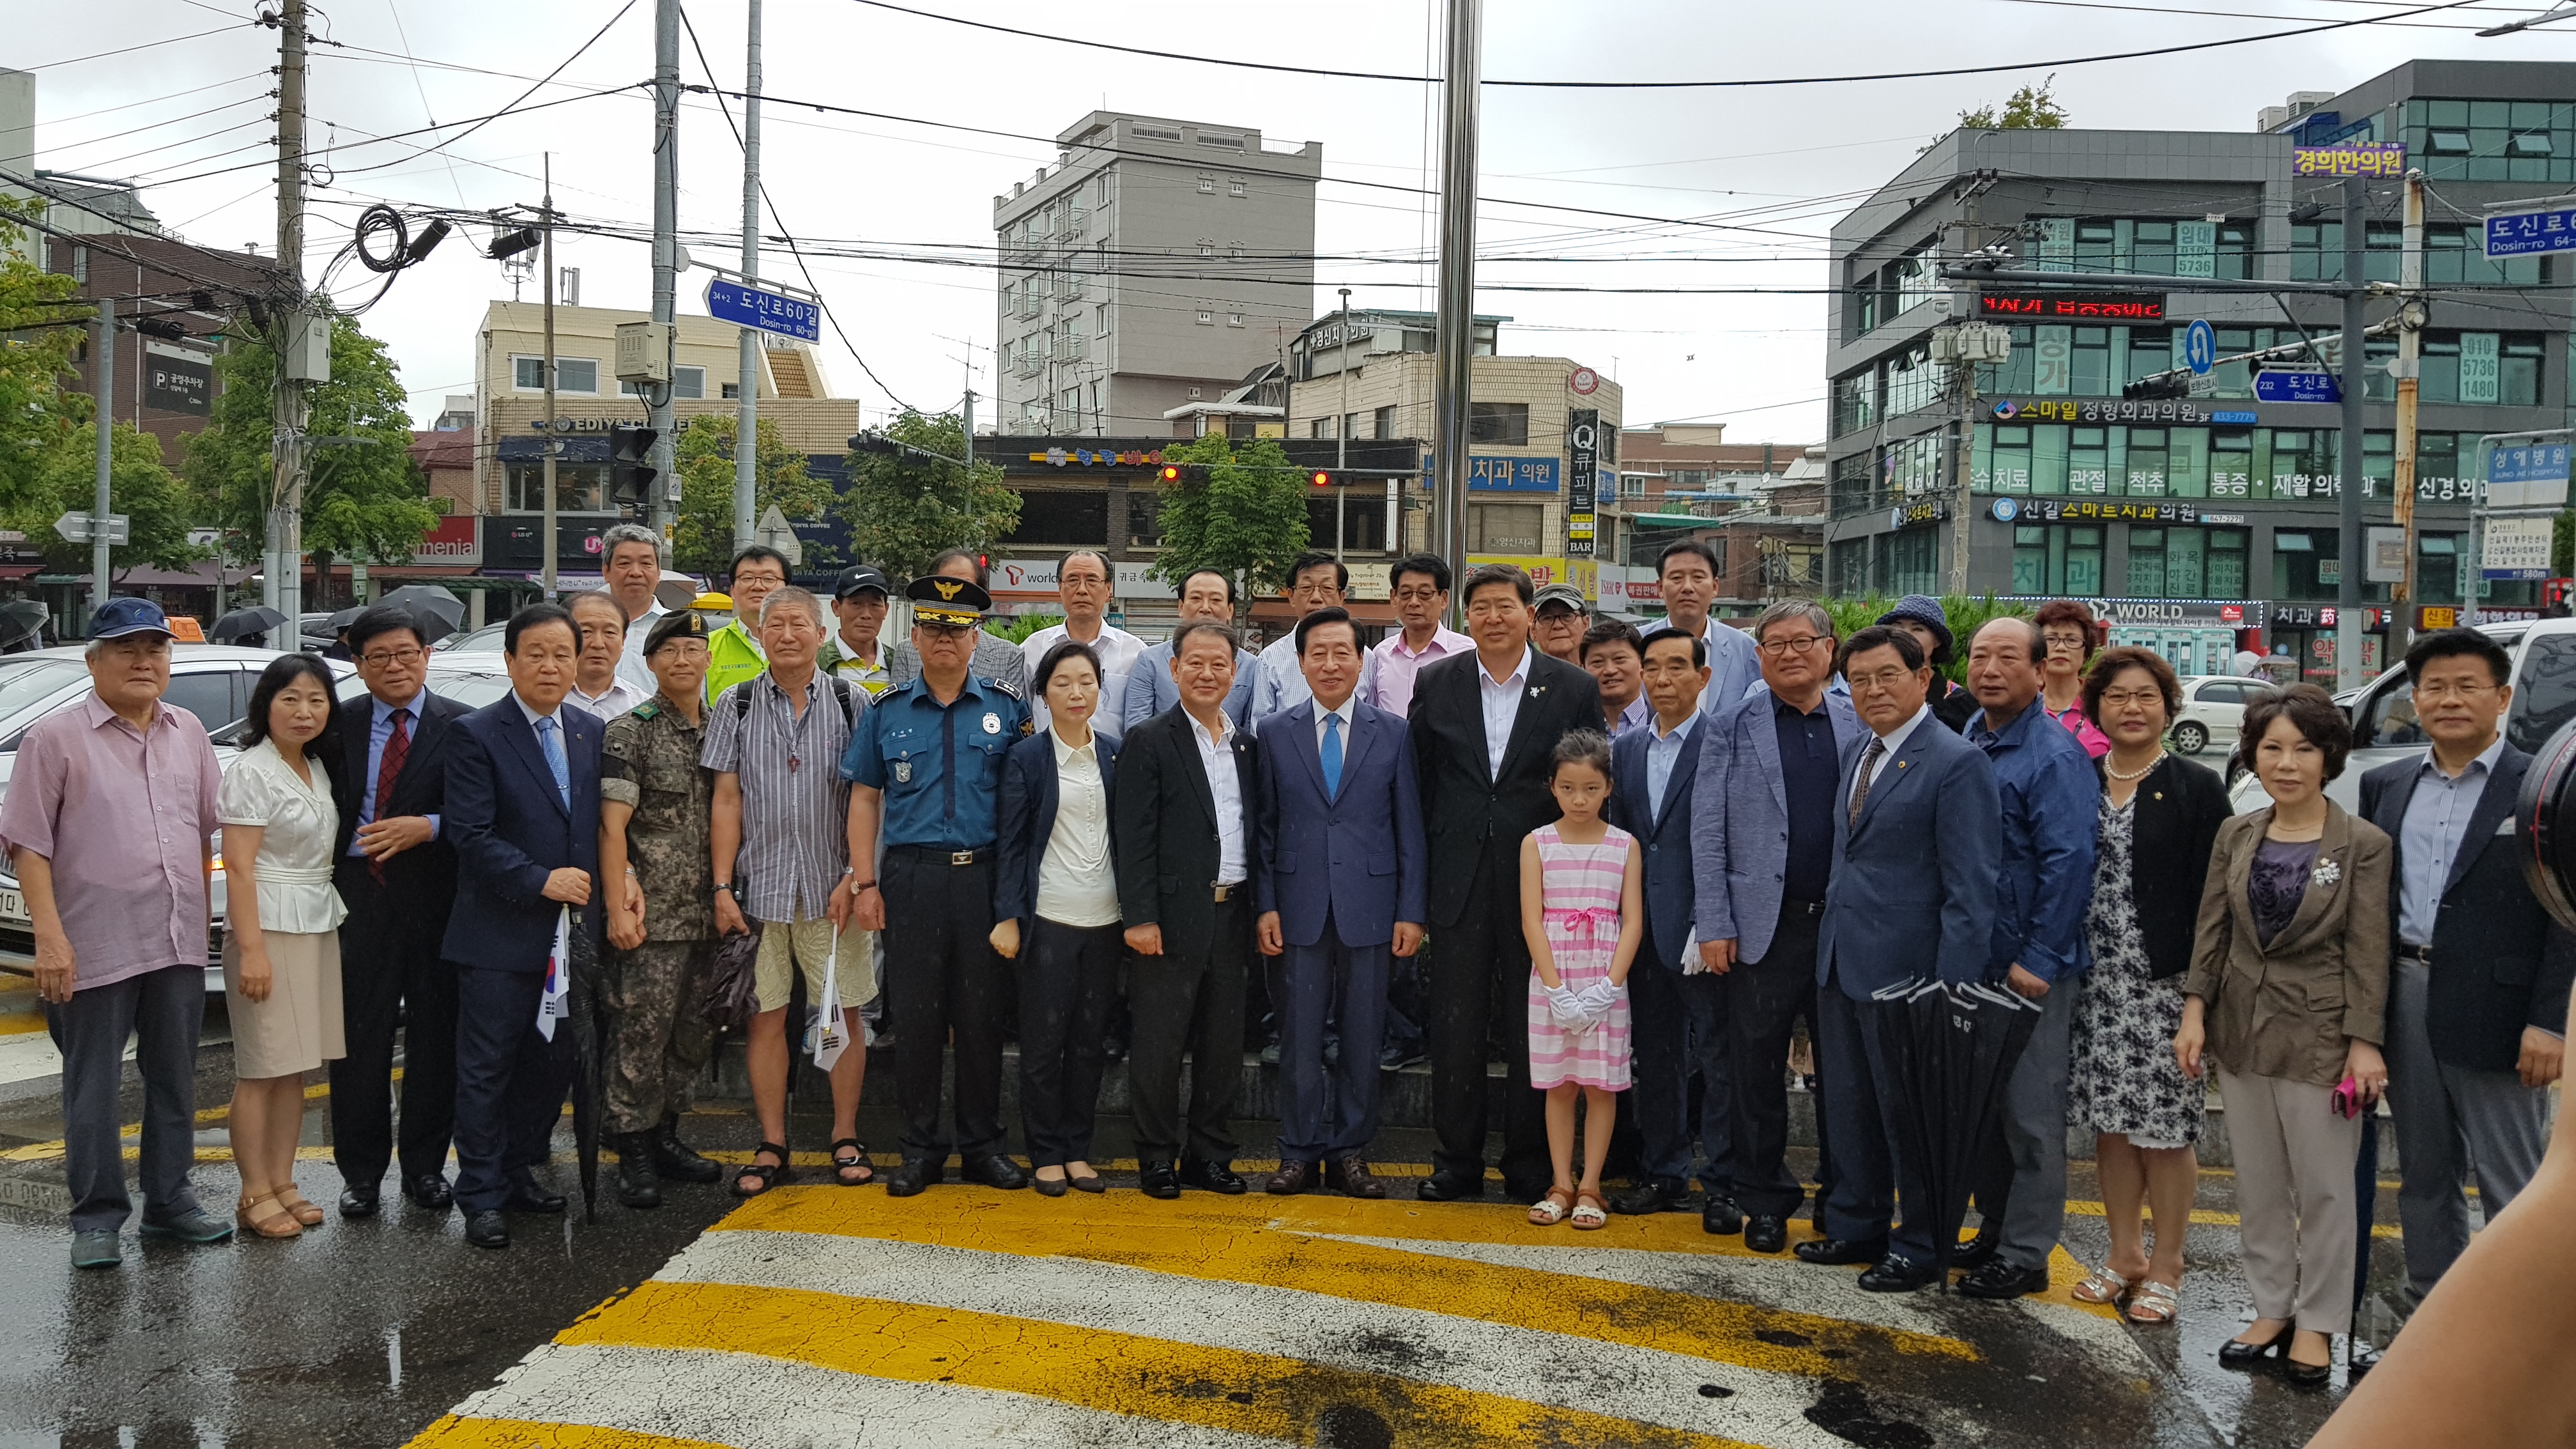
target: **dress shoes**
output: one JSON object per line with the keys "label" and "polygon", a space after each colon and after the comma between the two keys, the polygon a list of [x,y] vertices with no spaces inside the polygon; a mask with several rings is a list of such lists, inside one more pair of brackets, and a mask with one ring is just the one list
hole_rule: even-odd
{"label": "dress shoes", "polygon": [[1177,1199],[1181,1193],[1181,1184],[1174,1161],[1166,1158],[1146,1158],[1140,1161],[1139,1180],[1140,1190],[1150,1197],[1162,1200]]}
{"label": "dress shoes", "polygon": [[1183,1186],[1226,1195],[1240,1195],[1247,1192],[1249,1184],[1240,1176],[1232,1171],[1229,1163],[1213,1159],[1184,1159],[1178,1170],[1178,1180]]}
{"label": "dress shoes", "polygon": [[1686,1205],[1688,1193],[1685,1185],[1662,1179],[1647,1178],[1609,1197],[1607,1205],[1612,1212],[1625,1215],[1642,1215],[1677,1210]]}
{"label": "dress shoes", "polygon": [[1733,1235],[1743,1230],[1745,1216],[1731,1198],[1711,1195],[1704,1202],[1702,1212],[1703,1231],[1710,1235]]}
{"label": "dress shoes", "polygon": [[2233,1338],[2221,1346],[2217,1358],[2222,1367],[2241,1369],[2254,1367],[2268,1356],[2278,1355],[2286,1358],[2287,1350],[2295,1335],[2295,1324],[2284,1326],[2272,1340],[2251,1342]]}
{"label": "dress shoes", "polygon": [[530,1182],[515,1183],[503,1205],[503,1212],[546,1215],[564,1213],[569,1205],[565,1195],[548,1192]]}
{"label": "dress shoes", "polygon": [[633,1133],[620,1136],[613,1145],[619,1156],[615,1174],[615,1189],[620,1202],[628,1208],[642,1210],[657,1209],[662,1203],[661,1185],[653,1163],[652,1133]]}
{"label": "dress shoes", "polygon": [[499,1210],[486,1210],[471,1213],[466,1220],[465,1237],[469,1244],[480,1248],[501,1249],[510,1246],[510,1235],[506,1217]]}
{"label": "dress shoes", "polygon": [[1386,1185],[1373,1174],[1364,1158],[1359,1153],[1351,1153],[1325,1166],[1323,1175],[1326,1185],[1354,1198],[1380,1200],[1386,1197]]}
{"label": "dress shoes", "polygon": [[944,1159],[935,1159],[925,1154],[906,1153],[897,1167],[885,1176],[886,1189],[889,1196],[898,1198],[918,1195],[928,1187],[941,1181],[944,1175]]}
{"label": "dress shoes", "polygon": [[653,1164],[659,1176],[673,1181],[702,1184],[714,1184],[724,1175],[721,1165],[699,1153],[682,1141],[677,1135],[678,1119],[675,1115],[665,1117],[651,1139]]}
{"label": "dress shoes", "polygon": [[1480,1170],[1472,1175],[1466,1171],[1440,1167],[1417,1183],[1417,1198],[1427,1201],[1442,1202],[1478,1199],[1485,1194],[1485,1183]]}
{"label": "dress shoes", "polygon": [[1794,1251],[1797,1258],[1806,1263],[1831,1266],[1878,1263],[1886,1254],[1887,1243],[1885,1238],[1870,1240],[1848,1240],[1833,1238],[1822,1238],[1800,1242]]}
{"label": "dress shoes", "polygon": [[1266,1192],[1276,1195],[1298,1195],[1313,1189],[1317,1175],[1315,1165],[1299,1160],[1286,1160],[1269,1176],[1264,1185]]}
{"label": "dress shoes", "polygon": [[1992,1301],[2006,1300],[2046,1291],[2050,1285],[2050,1274],[2045,1266],[2025,1269],[2015,1267],[1996,1257],[1963,1277],[1957,1285],[1958,1293],[1968,1298]]}
{"label": "dress shoes", "polygon": [[1030,1184],[1039,1195],[1051,1198],[1064,1196],[1070,1189],[1070,1184],[1063,1176],[1052,1180],[1032,1174]]}
{"label": "dress shoes", "polygon": [[1786,1243],[1786,1220],[1780,1216],[1767,1214],[1756,1214],[1745,1218],[1743,1228],[1743,1238],[1746,1248],[1759,1253],[1774,1254],[1781,1252]]}
{"label": "dress shoes", "polygon": [[1932,1265],[1918,1265],[1903,1256],[1891,1253],[1858,1277],[1858,1285],[1862,1290],[1877,1293],[1912,1292],[1931,1285],[1939,1274]]}
{"label": "dress shoes", "polygon": [[381,1196],[379,1185],[372,1183],[346,1185],[338,1197],[337,1207],[341,1217],[349,1219],[375,1217],[380,1210]]}
{"label": "dress shoes", "polygon": [[406,1178],[403,1187],[404,1194],[415,1207],[430,1211],[444,1212],[454,1204],[452,1188],[442,1173],[434,1172]]}
{"label": "dress shoes", "polygon": [[1981,1269],[1994,1260],[2000,1245],[2000,1231],[1994,1224],[1987,1224],[1982,1226],[1967,1244],[1954,1250],[1951,1261],[1952,1267],[1971,1271]]}
{"label": "dress shoes", "polygon": [[961,1164],[960,1181],[978,1184],[1001,1190],[1016,1190],[1026,1187],[1030,1180],[1029,1173],[1010,1158],[998,1152],[966,1158]]}

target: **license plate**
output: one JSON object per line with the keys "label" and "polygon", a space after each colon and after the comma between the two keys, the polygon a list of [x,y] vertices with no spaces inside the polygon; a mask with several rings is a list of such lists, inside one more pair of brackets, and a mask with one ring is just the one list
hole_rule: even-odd
{"label": "license plate", "polygon": [[20,891],[12,889],[0,889],[0,919],[24,922],[31,920]]}

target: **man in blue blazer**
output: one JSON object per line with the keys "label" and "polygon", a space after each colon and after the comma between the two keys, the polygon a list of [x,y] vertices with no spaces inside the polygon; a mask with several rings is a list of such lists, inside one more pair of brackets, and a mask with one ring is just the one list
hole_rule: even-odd
{"label": "man in blue blazer", "polygon": [[[1368,1168],[1364,1154],[1377,1129],[1378,1054],[1361,1046],[1381,1040],[1391,956],[1413,956],[1425,935],[1427,856],[1416,776],[1404,720],[1357,701],[1363,662],[1355,623],[1335,605],[1308,614],[1295,631],[1298,659],[1312,697],[1261,722],[1268,746],[1259,752],[1256,893],[1258,943],[1271,962],[1271,997],[1281,1017],[1281,1163],[1267,1190],[1282,1195],[1307,1191],[1320,1171],[1327,1184],[1354,1197],[1383,1198],[1386,1189]],[[1336,1005],[1344,1044],[1334,1064],[1323,1059],[1324,1024]]]}
{"label": "man in blue blazer", "polygon": [[566,1199],[538,1187],[529,1169],[545,1160],[573,1069],[571,1031],[563,1022],[550,1035],[537,1028],[560,912],[571,907],[574,931],[597,933],[598,917],[589,907],[598,866],[600,761],[605,725],[585,710],[562,708],[574,676],[579,639],[570,614],[558,604],[538,602],[512,615],[504,637],[512,693],[456,721],[449,749],[443,829],[457,857],[457,890],[442,949],[459,982],[456,1136],[459,1176],[453,1195],[467,1217],[466,1240],[479,1247],[504,1248],[510,1243],[504,1211],[561,1213]]}
{"label": "man in blue blazer", "polygon": [[1613,743],[1609,820],[1638,839],[1644,858],[1645,942],[1631,975],[1634,1075],[1630,1100],[1642,1146],[1636,1183],[1609,1203],[1621,1213],[1656,1213],[1684,1206],[1695,1161],[1688,1100],[1693,1074],[1701,1078],[1701,1141],[1707,1147],[1702,1226],[1711,1233],[1732,1234],[1743,1225],[1727,1191],[1731,1174],[1728,1077],[1719,978],[1701,973],[1695,933],[1696,899],[1691,838],[1694,793],[1701,753],[1698,735],[1708,724],[1696,707],[1711,671],[1703,637],[1667,630],[1645,640],[1642,653],[1643,700],[1653,712],[1647,724],[1623,732]]}
{"label": "man in blue blazer", "polygon": [[[1836,804],[1833,868],[1818,943],[1818,1049],[1829,1140],[1835,1153],[1832,1190],[1819,1214],[1824,1237],[1798,1244],[1798,1257],[1814,1264],[1876,1263],[1858,1279],[1867,1292],[1902,1292],[1929,1285],[1935,1272],[1928,1200],[1898,1145],[1897,1106],[1902,1092],[1881,1045],[1882,1013],[1868,998],[1883,987],[1924,980],[1982,981],[1991,956],[1996,877],[2001,868],[2001,809],[1991,767],[1984,753],[1935,721],[1926,702],[1933,671],[1914,636],[1887,625],[1860,630],[1843,647],[1840,665],[1869,736],[1845,748]],[[1892,1231],[1891,1190],[1904,1201],[1904,1223]]]}
{"label": "man in blue blazer", "polygon": [[[1787,1061],[1793,1023],[1802,1014],[1816,1031],[1815,958],[1832,869],[1839,766],[1847,751],[1868,733],[1852,710],[1848,694],[1833,691],[1835,642],[1831,616],[1810,600],[1773,604],[1753,626],[1764,686],[1711,720],[1703,732],[1692,830],[1697,898],[1698,963],[1721,983],[1730,1079],[1732,1171],[1727,1191],[1743,1215],[1746,1247],[1773,1254],[1785,1248],[1787,1220],[1804,1201],[1803,1187],[1784,1161],[1788,1129]],[[1831,1181],[1832,1136],[1819,1112],[1819,1146]]]}

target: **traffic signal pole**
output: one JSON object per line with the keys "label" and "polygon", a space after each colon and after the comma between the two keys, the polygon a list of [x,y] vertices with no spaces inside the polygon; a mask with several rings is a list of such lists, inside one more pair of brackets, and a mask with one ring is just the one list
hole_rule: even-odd
{"label": "traffic signal pole", "polygon": [[1477,186],[1481,0],[1448,0],[1441,219],[1437,300],[1434,429],[1434,550],[1443,556],[1460,585],[1451,606],[1453,628],[1463,623],[1465,604],[1466,516],[1472,388],[1475,209]]}
{"label": "traffic signal pole", "polygon": [[670,489],[676,480],[673,392],[668,361],[673,345],[679,246],[677,240],[677,141],[679,82],[679,0],[655,0],[654,135],[654,236],[652,256],[652,320],[664,325],[665,380],[645,384],[649,426],[655,431],[651,461],[656,471],[645,503],[650,521],[663,536],[666,567],[675,515]]}
{"label": "traffic signal pole", "polygon": [[[756,328],[739,328],[738,407],[737,434],[734,448],[733,543],[737,551],[753,539],[758,517],[757,420],[762,341]],[[746,284],[757,284],[760,255],[758,220],[760,197],[759,162],[762,77],[762,0],[748,0],[748,35],[744,105],[741,269]]]}

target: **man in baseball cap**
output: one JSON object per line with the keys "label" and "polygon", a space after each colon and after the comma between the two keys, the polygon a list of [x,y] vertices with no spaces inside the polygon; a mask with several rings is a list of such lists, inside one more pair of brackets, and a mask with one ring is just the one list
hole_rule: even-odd
{"label": "man in baseball cap", "polygon": [[1580,667],[1581,642],[1588,623],[1588,605],[1580,590],[1569,584],[1555,583],[1538,589],[1534,597],[1533,642],[1542,653]]}
{"label": "man in baseball cap", "polygon": [[818,655],[818,668],[866,691],[872,700],[891,687],[891,649],[881,640],[881,629],[888,612],[891,587],[882,570],[865,563],[848,566],[837,575],[833,589],[831,607],[839,626]]}
{"label": "man in baseball cap", "polygon": [[92,640],[120,638],[141,634],[157,634],[168,640],[174,633],[161,607],[151,600],[137,597],[116,597],[108,600],[93,613],[89,635]]}

